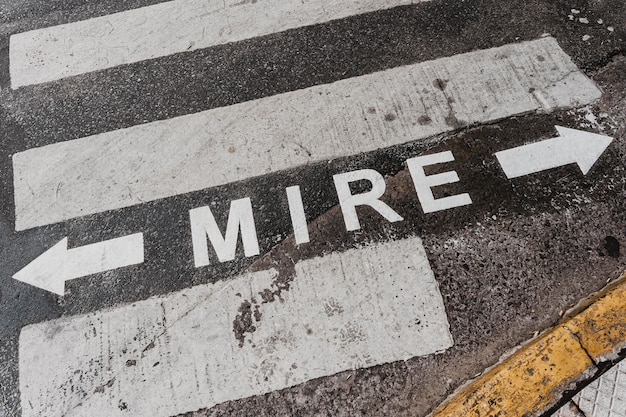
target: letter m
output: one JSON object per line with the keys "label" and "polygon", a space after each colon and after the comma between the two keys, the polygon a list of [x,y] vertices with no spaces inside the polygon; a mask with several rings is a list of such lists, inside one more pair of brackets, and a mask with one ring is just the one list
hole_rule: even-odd
{"label": "letter m", "polygon": [[211,243],[220,262],[224,262],[234,260],[240,229],[242,238],[245,257],[254,256],[260,254],[250,197],[238,200],[231,201],[225,236],[223,236],[209,207],[205,206],[190,210],[190,220],[195,267],[210,265],[207,238]]}

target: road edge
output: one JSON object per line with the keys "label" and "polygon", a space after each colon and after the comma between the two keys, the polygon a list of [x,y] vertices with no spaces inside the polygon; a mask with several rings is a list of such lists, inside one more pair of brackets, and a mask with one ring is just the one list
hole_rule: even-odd
{"label": "road edge", "polygon": [[626,352],[626,270],[619,278],[598,292],[582,301],[564,316],[558,324],[514,349],[510,354],[480,376],[461,387],[430,413],[428,417],[540,416],[556,408],[583,387],[601,374]]}

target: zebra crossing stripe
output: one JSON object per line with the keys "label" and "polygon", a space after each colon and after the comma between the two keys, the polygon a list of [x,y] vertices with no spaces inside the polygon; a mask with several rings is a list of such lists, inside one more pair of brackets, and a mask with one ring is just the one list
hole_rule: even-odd
{"label": "zebra crossing stripe", "polygon": [[[261,303],[263,290],[273,287],[278,274],[274,270],[245,274],[232,280],[196,287],[109,310],[32,325],[22,329],[19,346],[21,403],[24,417],[37,416],[170,416],[227,401],[269,392],[346,370],[381,364],[442,351],[452,346],[452,338],[440,293],[420,238],[375,244],[296,263],[290,289],[281,294],[282,302]],[[239,319],[244,320],[249,320],[245,337],[237,334]]]}
{"label": "zebra crossing stripe", "polygon": [[308,25],[317,24],[358,14],[421,2],[426,0],[353,0],[334,2],[323,0],[309,0],[301,2],[286,0],[266,0],[259,2],[252,0],[175,0],[82,21],[29,31],[11,36],[10,41],[10,66],[11,84],[13,88],[56,80],[65,77],[173,54],[256,37]]}
{"label": "zebra crossing stripe", "polygon": [[601,93],[592,81],[582,74],[553,38],[545,37],[537,40],[467,53],[388,70],[220,108],[30,149],[13,155],[16,220],[16,230],[22,230],[217,186],[325,160],[354,155],[422,139],[469,125],[489,122],[519,114],[585,105],[599,98]]}

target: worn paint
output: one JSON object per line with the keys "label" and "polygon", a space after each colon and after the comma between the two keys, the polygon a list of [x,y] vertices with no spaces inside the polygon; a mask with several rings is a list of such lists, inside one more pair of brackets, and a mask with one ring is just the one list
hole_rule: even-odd
{"label": "worn paint", "polygon": [[[345,157],[422,139],[463,126],[490,121],[525,112],[576,106],[589,103],[600,97],[600,90],[582,74],[551,37],[474,52],[397,68],[225,107],[36,148],[14,154],[13,160],[16,218],[16,229],[20,230],[190,192],[334,158]],[[428,124],[419,123],[426,115],[429,120]]]}
{"label": "worn paint", "polygon": [[81,21],[31,31],[14,35],[10,39],[10,61],[11,83],[13,88],[55,80],[65,77],[140,61],[260,36],[303,26],[321,23],[350,16],[398,6],[412,4],[428,0],[353,0],[337,2],[318,0],[299,2],[284,0],[243,1],[239,0],[176,0]]}
{"label": "worn paint", "polygon": [[575,337],[565,330],[559,328],[529,346],[492,370],[458,394],[458,398],[434,411],[433,416],[442,417],[493,416],[497,415],[506,416],[536,415],[538,411],[556,402],[559,398],[558,394],[569,388],[573,388],[576,382],[592,375],[596,368],[577,343]]}
{"label": "worn paint", "polygon": [[626,348],[626,286],[622,280],[605,292],[600,299],[592,304],[582,312],[576,316],[566,325],[569,330],[576,335],[582,345],[593,360],[598,363],[615,359],[621,350]]}
{"label": "worn paint", "polygon": [[169,295],[82,316],[70,317],[25,327],[20,335],[20,387],[24,417],[69,415],[112,416],[139,415],[168,416],[231,400],[265,393],[342,371],[391,362],[445,350],[453,344],[443,303],[420,238],[371,245],[296,263],[288,291],[282,291],[279,301],[264,300],[264,292],[273,290],[278,271],[269,270],[245,274],[231,280],[187,289]]}

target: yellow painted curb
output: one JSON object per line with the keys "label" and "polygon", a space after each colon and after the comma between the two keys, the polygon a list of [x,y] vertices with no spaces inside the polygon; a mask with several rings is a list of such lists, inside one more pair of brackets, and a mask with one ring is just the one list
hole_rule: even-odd
{"label": "yellow painted curb", "polygon": [[577,383],[593,377],[598,371],[598,364],[617,358],[620,351],[626,348],[626,271],[619,280],[602,290],[556,326],[535,338],[490,370],[456,392],[431,413],[430,417],[499,417],[510,416],[523,417],[538,416],[560,401],[564,392],[575,388]]}

